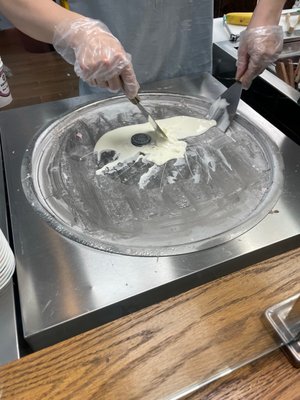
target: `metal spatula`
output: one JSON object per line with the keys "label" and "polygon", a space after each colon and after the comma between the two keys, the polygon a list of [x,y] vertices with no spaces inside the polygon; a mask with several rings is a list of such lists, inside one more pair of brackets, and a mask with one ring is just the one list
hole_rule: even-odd
{"label": "metal spatula", "polygon": [[156,132],[161,136],[166,139],[167,139],[167,135],[164,132],[159,126],[150,113],[142,106],[140,102],[140,99],[137,95],[135,98],[129,100],[138,107],[142,113],[148,120],[149,122],[152,126],[155,131]]}
{"label": "metal spatula", "polygon": [[209,109],[207,117],[210,119],[213,119],[217,121],[217,125],[224,133],[228,129],[236,113],[239,102],[241,95],[242,89],[242,85],[240,81],[236,81],[233,85],[228,88],[218,99],[213,102]]}

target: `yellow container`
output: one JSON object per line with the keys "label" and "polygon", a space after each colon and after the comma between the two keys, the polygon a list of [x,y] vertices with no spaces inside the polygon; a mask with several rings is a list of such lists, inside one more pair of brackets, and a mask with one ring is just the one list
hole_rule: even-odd
{"label": "yellow container", "polygon": [[233,13],[228,13],[225,15],[227,24],[235,25],[246,26],[248,25],[252,17],[253,13],[251,12],[237,12]]}

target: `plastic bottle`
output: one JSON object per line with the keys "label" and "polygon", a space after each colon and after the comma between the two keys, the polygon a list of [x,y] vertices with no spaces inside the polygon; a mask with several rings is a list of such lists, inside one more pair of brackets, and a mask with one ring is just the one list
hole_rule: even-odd
{"label": "plastic bottle", "polygon": [[12,98],[9,87],[4,70],[3,65],[3,63],[0,56],[0,108],[5,106],[11,103],[12,99]]}

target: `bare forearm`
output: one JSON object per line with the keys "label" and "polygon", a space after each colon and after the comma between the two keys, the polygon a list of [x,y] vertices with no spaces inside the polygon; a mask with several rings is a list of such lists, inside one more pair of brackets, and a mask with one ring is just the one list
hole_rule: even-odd
{"label": "bare forearm", "polygon": [[67,19],[74,20],[82,17],[81,16],[60,6],[51,0],[0,0],[0,12],[14,25],[20,30],[26,34],[38,40],[51,43],[53,38],[54,26]]}
{"label": "bare forearm", "polygon": [[277,25],[280,19],[281,13],[284,6],[287,0],[260,0],[256,7],[249,25],[249,28],[253,28],[261,26],[268,26]]}

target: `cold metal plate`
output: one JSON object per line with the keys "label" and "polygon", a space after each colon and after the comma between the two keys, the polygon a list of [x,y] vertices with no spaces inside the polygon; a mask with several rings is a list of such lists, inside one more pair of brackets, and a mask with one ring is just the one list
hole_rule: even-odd
{"label": "cold metal plate", "polygon": [[275,331],[278,336],[277,340],[279,340],[281,344],[285,344],[282,348],[290,361],[295,367],[300,368],[300,319],[299,308],[300,304],[299,299],[300,294],[299,293],[281,302],[270,307],[265,311],[264,315],[271,328]]}
{"label": "cold metal plate", "polygon": [[[94,248],[122,254],[150,256],[182,254],[208,248],[235,238],[251,228],[266,216],[278,200],[283,181],[281,157],[277,148],[264,133],[241,116],[237,116],[231,127],[225,134],[216,127],[199,136],[187,138],[187,150],[185,159],[179,164],[172,160],[160,167],[153,168],[152,162],[135,161],[125,164],[113,173],[96,176],[96,170],[115,156],[111,151],[98,162],[93,150],[96,142],[104,133],[117,127],[146,122],[138,109],[123,96],[94,103],[76,110],[62,117],[35,136],[25,154],[22,167],[23,188],[27,198],[34,208],[54,229],[71,239]],[[158,119],[181,115],[205,118],[210,104],[206,99],[172,94],[142,94],[143,105]],[[138,184],[141,176],[153,171],[145,187],[141,189]]]}

